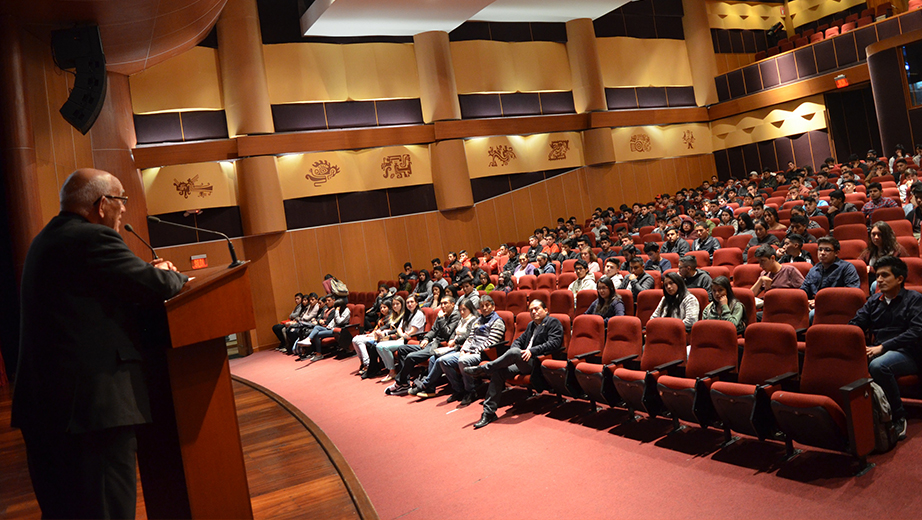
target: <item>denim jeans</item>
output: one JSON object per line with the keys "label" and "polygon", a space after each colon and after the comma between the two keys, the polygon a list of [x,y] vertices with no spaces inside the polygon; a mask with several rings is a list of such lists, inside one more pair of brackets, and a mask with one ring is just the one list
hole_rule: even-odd
{"label": "denim jeans", "polygon": [[460,371],[465,367],[478,365],[481,360],[480,354],[469,354],[458,352],[453,352],[440,357],[438,361],[442,370],[449,382],[453,392],[458,393],[463,391],[472,392],[476,390],[476,383],[474,379]]}
{"label": "denim jeans", "polygon": [[396,365],[394,355],[398,348],[404,345],[404,340],[400,339],[401,340],[391,340],[379,342],[376,347],[379,355],[385,366],[389,370],[394,370]]}
{"label": "denim jeans", "polygon": [[483,405],[485,413],[495,414],[498,408],[500,395],[505,388],[507,379],[519,373],[526,374],[532,373],[534,366],[531,360],[525,362],[522,358],[522,350],[516,347],[512,347],[506,351],[503,355],[485,365],[486,370],[490,373],[490,381],[487,393]]}
{"label": "denim jeans", "polygon": [[891,414],[895,420],[904,418],[906,414],[901,401],[899,389],[896,379],[902,376],[917,374],[919,370],[917,363],[912,357],[901,351],[889,351],[873,359],[869,364],[869,373],[877,384],[881,386],[888,399],[891,409]]}
{"label": "denim jeans", "polygon": [[305,349],[309,348],[315,338],[318,339],[315,350],[317,354],[321,354],[320,345],[322,338],[333,337],[335,334],[334,330],[320,326],[315,326],[311,331],[307,338],[297,343]]}

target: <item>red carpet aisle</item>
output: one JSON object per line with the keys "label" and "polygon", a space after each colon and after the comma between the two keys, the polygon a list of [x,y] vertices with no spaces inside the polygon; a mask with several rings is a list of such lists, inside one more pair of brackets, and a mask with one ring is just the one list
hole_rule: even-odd
{"label": "red carpet aisle", "polygon": [[626,413],[608,410],[594,417],[576,417],[588,407],[575,403],[554,407],[555,398],[547,397],[499,409],[500,420],[477,432],[471,429],[482,413],[480,402],[461,410],[441,397],[420,401],[413,397],[384,396],[384,385],[354,376],[358,361],[326,359],[311,365],[271,350],[231,361],[232,372],[277,392],[315,421],[334,442],[354,470],[382,519],[593,518],[773,518],[917,518],[922,502],[917,486],[922,480],[920,425],[916,408],[909,430],[910,438],[888,454],[871,458],[878,465],[862,478],[850,478],[847,457],[809,450],[787,465],[775,465],[784,449],[749,440],[715,452],[721,434],[693,428],[666,438],[671,423],[664,420],[619,426]]}

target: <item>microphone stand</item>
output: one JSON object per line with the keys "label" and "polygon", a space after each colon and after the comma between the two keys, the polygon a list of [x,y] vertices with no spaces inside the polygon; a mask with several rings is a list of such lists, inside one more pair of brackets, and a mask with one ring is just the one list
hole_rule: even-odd
{"label": "microphone stand", "polygon": [[148,221],[156,223],[160,223],[182,228],[214,234],[223,237],[227,242],[232,261],[232,263],[227,267],[233,268],[243,264],[237,257],[234,246],[229,238],[226,234],[219,232],[202,228],[195,227],[162,220],[160,218],[153,216],[147,216]]}

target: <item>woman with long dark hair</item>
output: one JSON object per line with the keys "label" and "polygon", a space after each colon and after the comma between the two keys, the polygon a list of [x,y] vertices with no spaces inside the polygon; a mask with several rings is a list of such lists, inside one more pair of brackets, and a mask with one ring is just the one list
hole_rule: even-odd
{"label": "woman with long dark hair", "polygon": [[876,281],[875,266],[878,260],[886,256],[902,257],[909,255],[906,250],[897,240],[895,233],[888,223],[884,221],[878,221],[871,226],[869,234],[870,240],[867,248],[859,255],[859,259],[866,263],[869,280],[872,284],[871,291],[872,294],[876,292]]}
{"label": "woman with long dark hair", "polygon": [[737,217],[737,231],[735,234],[739,235],[744,234],[755,237],[754,223],[751,217],[748,213],[744,212]]}
{"label": "woman with long dark hair", "polygon": [[706,306],[703,312],[702,320],[721,320],[730,322],[735,326],[738,334],[743,334],[746,327],[746,314],[744,305],[736,299],[732,287],[730,280],[724,276],[719,276],[713,280],[711,287],[711,292],[713,301]]}
{"label": "woman with long dark hair", "polygon": [[428,297],[421,306],[427,308],[439,308],[440,303],[443,295],[444,295],[444,289],[440,284],[433,283]]}
{"label": "woman with long dark hair", "polygon": [[424,306],[424,304],[431,295],[431,289],[434,284],[428,270],[422,268],[419,272],[416,286],[412,293],[412,294],[421,305]]}
{"label": "woman with long dark hair", "polygon": [[597,289],[598,297],[590,306],[585,313],[591,315],[600,315],[607,321],[610,317],[617,316],[623,316],[625,312],[624,305],[620,297],[616,292],[613,281],[607,276],[602,276],[597,283]]}
{"label": "woman with long dark hair", "polygon": [[690,331],[694,323],[698,320],[699,306],[697,298],[687,290],[684,280],[676,271],[663,275],[663,291],[664,295],[650,319],[668,317],[677,318],[683,320],[687,331]]}
{"label": "woman with long dark hair", "polygon": [[389,382],[397,376],[395,353],[398,348],[404,345],[418,332],[424,330],[426,321],[425,313],[420,309],[414,296],[409,296],[406,300],[406,312],[397,328],[388,340],[378,342],[376,348],[379,356],[389,372],[381,382]]}
{"label": "woman with long dark hair", "polygon": [[369,365],[369,355],[367,349],[369,343],[374,343],[377,332],[388,330],[391,311],[391,300],[383,300],[379,305],[379,314],[380,316],[374,329],[365,334],[355,336],[352,341],[354,349],[359,357],[361,365],[359,370],[358,375],[364,375]]}

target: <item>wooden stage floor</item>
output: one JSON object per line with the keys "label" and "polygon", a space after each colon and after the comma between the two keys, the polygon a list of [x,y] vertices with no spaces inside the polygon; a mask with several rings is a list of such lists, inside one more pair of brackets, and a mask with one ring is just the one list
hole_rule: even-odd
{"label": "wooden stage floor", "polygon": [[[233,383],[254,518],[261,519],[338,519],[377,520],[377,514],[357,479],[337,449],[312,421],[275,394],[247,381],[235,378]],[[10,428],[11,390],[9,386],[0,389],[0,502],[0,519],[37,518],[41,516],[29,479],[24,446],[20,432]],[[138,519],[147,518],[139,482]]]}

